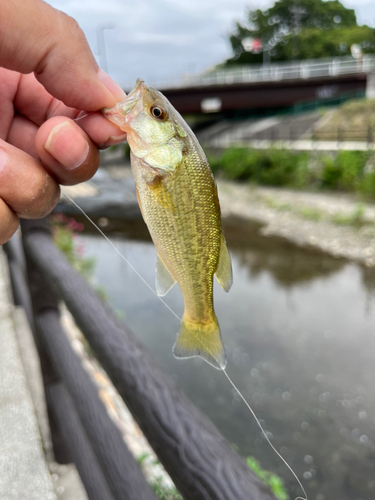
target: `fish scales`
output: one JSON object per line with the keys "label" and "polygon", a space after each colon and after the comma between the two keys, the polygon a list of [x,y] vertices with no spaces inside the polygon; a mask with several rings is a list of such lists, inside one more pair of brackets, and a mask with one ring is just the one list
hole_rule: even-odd
{"label": "fish scales", "polygon": [[227,292],[232,284],[232,274],[230,258],[222,232],[219,201],[213,176],[204,153],[193,133],[183,119],[160,92],[147,86],[139,79],[135,88],[126,99],[113,108],[102,112],[126,131],[131,153],[131,164],[141,211],[158,253],[156,276],[156,289],[159,295],[165,295],[177,280],[184,300],[185,309],[174,351],[176,357],[200,356],[217,368],[224,368],[226,361],[219,327],[213,306],[213,274]]}
{"label": "fish scales", "polygon": [[175,280],[179,283],[184,300],[186,309],[185,313],[191,321],[201,321],[206,322],[211,320],[213,308],[213,276],[216,270],[219,258],[221,229],[220,212],[214,182],[208,165],[203,162],[196,151],[192,151],[183,159],[174,176],[164,180],[165,187],[173,196],[177,209],[177,214],[172,213],[156,202],[154,196],[142,178],[141,170],[137,167],[137,160],[134,160],[132,169],[139,195],[143,215],[155,245],[163,262],[168,262],[168,269]]}

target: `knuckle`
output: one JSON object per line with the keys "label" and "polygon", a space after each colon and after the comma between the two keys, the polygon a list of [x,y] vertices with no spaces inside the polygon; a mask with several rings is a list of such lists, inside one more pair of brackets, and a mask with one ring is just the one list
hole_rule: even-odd
{"label": "knuckle", "polygon": [[16,220],[12,219],[8,223],[5,227],[1,229],[0,236],[0,245],[2,245],[9,241],[12,236],[14,235],[18,228],[19,223],[18,222],[18,217]]}
{"label": "knuckle", "polygon": [[0,245],[2,245],[8,241],[18,229],[19,221],[17,216],[0,198],[0,218],[1,222],[0,227]]}
{"label": "knuckle", "polygon": [[75,45],[79,43],[85,42],[86,40],[85,36],[77,21],[73,18],[66,14],[64,14],[65,24],[63,31],[62,36],[72,44]]}
{"label": "knuckle", "polygon": [[60,195],[60,190],[59,186],[53,178],[47,173],[45,173],[44,177],[32,186],[28,194],[27,207],[24,211],[24,216],[29,218],[40,217],[44,217],[50,213],[58,202]]}

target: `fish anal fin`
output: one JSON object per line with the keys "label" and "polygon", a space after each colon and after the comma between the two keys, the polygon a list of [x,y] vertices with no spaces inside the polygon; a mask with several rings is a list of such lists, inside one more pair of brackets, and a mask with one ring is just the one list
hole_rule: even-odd
{"label": "fish anal fin", "polygon": [[222,288],[227,292],[229,291],[232,285],[233,281],[232,268],[230,255],[227,247],[225,239],[223,233],[221,236],[221,242],[219,260],[217,268],[215,274],[218,281]]}
{"label": "fish anal fin", "polygon": [[156,276],[155,280],[156,292],[158,296],[165,296],[174,285],[176,281],[170,273],[163,262],[158,254],[156,268]]}
{"label": "fish anal fin", "polygon": [[221,336],[219,326],[215,315],[210,323],[198,323],[190,321],[184,315],[182,319],[178,336],[175,344],[173,348],[173,353],[176,358],[187,358],[196,356],[200,356],[211,365],[218,369],[224,369],[226,365],[226,358],[223,345],[221,340]]}
{"label": "fish anal fin", "polygon": [[153,182],[147,183],[148,186],[153,197],[158,204],[170,212],[174,215],[178,214],[177,213],[177,208],[173,200],[171,195],[168,190],[165,186],[162,179],[160,177],[156,177]]}

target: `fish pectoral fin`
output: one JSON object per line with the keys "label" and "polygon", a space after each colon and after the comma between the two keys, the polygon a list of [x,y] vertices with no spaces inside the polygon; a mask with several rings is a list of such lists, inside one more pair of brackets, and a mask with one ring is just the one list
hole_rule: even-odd
{"label": "fish pectoral fin", "polygon": [[138,190],[137,186],[135,186],[137,201],[138,201],[138,205],[139,205],[142,216],[144,218],[142,207],[141,201]]}
{"label": "fish pectoral fin", "polygon": [[198,323],[190,321],[184,315],[182,319],[178,336],[175,344],[173,348],[173,353],[176,358],[187,358],[196,356],[200,356],[211,365],[218,369],[224,369],[226,365],[226,358],[220,332],[219,326],[215,315],[210,323]]}
{"label": "fish pectoral fin", "polygon": [[176,281],[170,273],[161,259],[159,254],[157,258],[156,271],[156,278],[155,280],[156,292],[158,296],[165,296],[174,285]]}
{"label": "fish pectoral fin", "polygon": [[171,195],[168,190],[163,183],[162,179],[158,178],[158,179],[151,183],[147,184],[153,197],[158,204],[170,212],[174,215],[177,215],[177,208],[173,200]]}
{"label": "fish pectoral fin", "polygon": [[222,288],[227,292],[229,291],[231,287],[233,282],[233,278],[231,260],[230,256],[225,239],[223,233],[221,236],[221,242],[219,260],[217,268],[215,274],[218,281]]}

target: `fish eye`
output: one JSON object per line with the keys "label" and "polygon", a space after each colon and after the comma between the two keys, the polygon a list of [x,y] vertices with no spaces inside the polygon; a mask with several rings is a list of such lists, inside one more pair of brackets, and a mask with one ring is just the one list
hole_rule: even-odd
{"label": "fish eye", "polygon": [[156,118],[159,119],[163,119],[166,115],[166,111],[160,106],[154,105],[156,106],[152,106],[150,110],[152,115]]}

